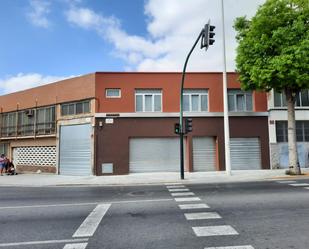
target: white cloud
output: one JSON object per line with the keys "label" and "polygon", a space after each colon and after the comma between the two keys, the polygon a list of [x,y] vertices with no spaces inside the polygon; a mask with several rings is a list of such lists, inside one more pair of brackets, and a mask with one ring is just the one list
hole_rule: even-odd
{"label": "white cloud", "polygon": [[[206,0],[148,0],[145,5],[146,24],[148,33],[147,38],[135,35],[129,35],[126,31],[121,28],[120,21],[114,17],[105,16],[88,8],[71,7],[66,14],[67,20],[71,23],[82,28],[95,31],[103,38],[113,44],[114,48],[113,54],[123,59],[127,62],[126,70],[149,71],[182,71],[184,61],[196,38],[206,22],[210,19],[212,24],[216,26],[216,43],[206,52],[199,49],[200,44],[198,44],[188,65],[188,71],[222,71],[223,67],[222,58],[222,37],[221,8],[220,1]],[[236,45],[235,36],[235,32],[232,27],[234,19],[239,16],[245,15],[250,16],[254,14],[258,6],[266,0],[224,0],[225,8],[225,16],[227,67],[229,71],[235,70],[235,51]]]}
{"label": "white cloud", "polygon": [[47,16],[50,11],[50,2],[49,2],[42,0],[31,0],[30,3],[31,10],[27,13],[27,16],[29,20],[33,25],[44,28],[48,28],[51,24],[49,20],[48,21]]}
{"label": "white cloud", "polygon": [[6,94],[30,88],[54,82],[68,78],[73,77],[73,76],[68,77],[50,76],[46,76],[36,73],[22,74],[24,73],[18,73],[17,75],[13,76],[8,76],[3,79],[0,79],[0,94]]}

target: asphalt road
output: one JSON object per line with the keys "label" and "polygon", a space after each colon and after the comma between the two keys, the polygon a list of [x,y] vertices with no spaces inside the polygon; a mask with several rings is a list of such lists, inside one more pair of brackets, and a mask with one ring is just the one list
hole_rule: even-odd
{"label": "asphalt road", "polygon": [[[309,189],[304,186],[292,186],[296,183],[272,181],[261,181],[263,182],[188,185],[182,186],[175,185],[99,187],[35,187],[31,188],[19,187],[0,187],[0,248],[44,248],[86,249],[93,248],[116,249],[171,249],[175,248],[198,249],[210,248],[229,249],[309,249]],[[309,180],[297,180],[297,183],[309,183]]]}

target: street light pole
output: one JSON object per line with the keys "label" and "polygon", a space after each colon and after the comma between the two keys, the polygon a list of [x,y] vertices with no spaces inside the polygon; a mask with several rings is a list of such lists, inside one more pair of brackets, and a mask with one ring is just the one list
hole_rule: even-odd
{"label": "street light pole", "polygon": [[226,173],[231,176],[231,170],[230,151],[230,143],[229,124],[228,107],[227,88],[227,84],[226,63],[226,58],[225,37],[225,31],[224,10],[224,5],[223,0],[221,0],[222,21],[222,31],[223,51],[223,87],[224,117],[224,130],[225,150],[225,163]]}
{"label": "street light pole", "polygon": [[186,69],[189,58],[197,44],[201,37],[204,31],[204,29],[203,28],[199,35],[189,53],[186,58],[185,63],[183,68],[181,85],[180,94],[180,116],[179,120],[180,128],[180,165],[181,179],[184,179],[184,159],[183,140],[184,136],[183,117],[183,92],[184,84]]}

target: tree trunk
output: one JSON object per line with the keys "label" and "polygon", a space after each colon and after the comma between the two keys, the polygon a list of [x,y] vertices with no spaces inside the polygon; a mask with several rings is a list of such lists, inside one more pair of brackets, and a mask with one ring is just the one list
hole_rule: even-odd
{"label": "tree trunk", "polygon": [[298,158],[297,147],[296,134],[295,113],[295,92],[289,89],[286,89],[285,92],[287,101],[288,121],[288,141],[289,161],[290,173],[298,175],[302,174],[301,173]]}

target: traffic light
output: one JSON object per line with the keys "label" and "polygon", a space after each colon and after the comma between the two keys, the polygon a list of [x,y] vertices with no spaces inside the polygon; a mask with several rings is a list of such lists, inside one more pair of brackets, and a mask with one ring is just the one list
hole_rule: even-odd
{"label": "traffic light", "polygon": [[214,44],[215,40],[214,41],[215,31],[214,33],[215,26],[211,25],[210,24],[210,20],[205,26],[203,30],[201,42],[201,48],[204,48],[205,46],[206,50],[207,50],[209,46]]}
{"label": "traffic light", "polygon": [[174,130],[175,134],[180,134],[180,124],[179,123],[175,123],[174,126]]}
{"label": "traffic light", "polygon": [[193,128],[192,130],[192,118],[186,118],[185,121],[185,133],[187,133],[192,132]]}

